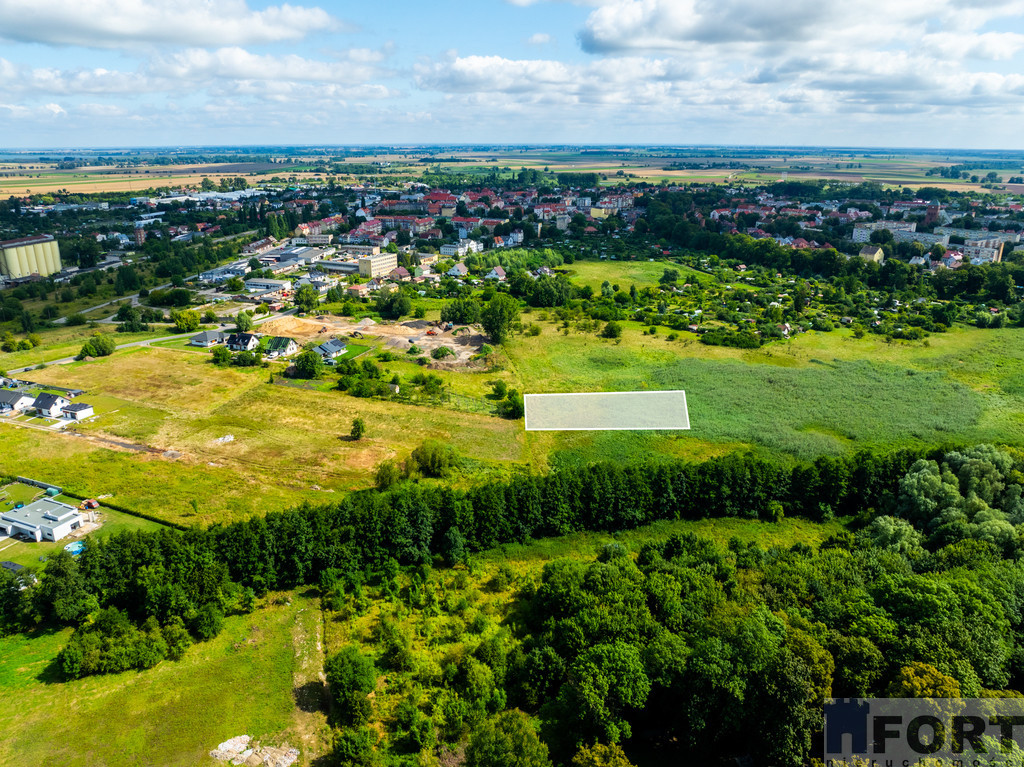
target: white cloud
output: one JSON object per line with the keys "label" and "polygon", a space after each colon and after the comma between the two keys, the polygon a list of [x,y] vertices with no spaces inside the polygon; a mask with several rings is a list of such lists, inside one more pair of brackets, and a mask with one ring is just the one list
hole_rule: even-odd
{"label": "white cloud", "polygon": [[607,0],[589,15],[578,37],[584,49],[594,53],[653,51],[699,52],[702,46],[725,46],[729,51],[791,51],[794,44],[808,45],[812,50],[876,50],[890,44],[908,45],[937,30],[971,36],[987,23],[1024,14],[1024,0],[899,0],[860,0],[840,3],[836,0],[790,0],[785,3],[767,3],[762,0]]}
{"label": "white cloud", "polygon": [[199,46],[251,44],[300,40],[313,31],[339,28],[340,23],[322,9],[284,4],[256,11],[251,9],[244,0],[54,0],[0,0],[0,37],[15,41],[100,48],[119,48],[150,44],[177,44]]}
{"label": "white cloud", "polygon": [[543,45],[551,43],[553,38],[550,34],[537,32],[529,37],[526,42],[532,45]]}
{"label": "white cloud", "polygon": [[0,108],[9,118],[19,120],[32,120],[46,122],[51,122],[56,118],[67,116],[67,111],[60,105],[52,102],[36,106],[27,106],[20,104],[12,104],[0,103]]}
{"label": "white cloud", "polygon": [[36,101],[49,95],[93,95],[111,98],[144,96],[150,94],[170,94],[180,97],[195,94],[215,94],[218,98],[237,95],[259,100],[287,100],[360,99],[373,100],[395,97],[398,91],[374,82],[380,73],[373,63],[360,63],[366,57],[362,51],[350,57],[356,61],[317,61],[294,55],[256,55],[241,48],[233,47],[214,50],[192,49],[150,61],[135,71],[118,71],[101,68],[65,70],[53,68],[27,68],[0,58],[0,100]]}

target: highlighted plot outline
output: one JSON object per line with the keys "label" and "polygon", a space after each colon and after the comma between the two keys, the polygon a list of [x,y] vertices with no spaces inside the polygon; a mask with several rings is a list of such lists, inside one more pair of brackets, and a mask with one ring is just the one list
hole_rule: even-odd
{"label": "highlighted plot outline", "polygon": [[529,394],[524,395],[526,431],[627,430],[689,430],[690,426],[685,390],[668,391],[608,392]]}

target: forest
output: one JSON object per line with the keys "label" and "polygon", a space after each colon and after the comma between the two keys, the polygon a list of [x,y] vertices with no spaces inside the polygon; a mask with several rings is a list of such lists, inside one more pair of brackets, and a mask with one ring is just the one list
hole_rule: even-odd
{"label": "forest", "polygon": [[[825,696],[1007,695],[1024,686],[1024,573],[1018,560],[1024,547],[1024,456],[1018,451],[983,445],[930,451],[907,450],[780,465],[747,453],[700,462],[669,461],[622,466],[598,463],[459,490],[425,481],[354,493],[332,505],[308,506],[209,529],[126,534],[95,542],[76,560],[63,553],[50,562],[41,577],[2,575],[0,625],[6,633],[46,625],[78,627],[58,660],[65,677],[139,669],[183,656],[191,643],[215,636],[226,613],[249,611],[266,591],[316,585],[333,609],[362,600],[370,587],[415,611],[429,609],[434,573],[463,569],[476,553],[499,545],[584,530],[623,531],[660,520],[732,517],[777,521],[788,515],[817,520],[843,517],[846,529],[816,549],[801,543],[784,550],[733,541],[726,551],[694,536],[676,536],[629,551],[613,543],[592,561],[554,560],[538,579],[517,583],[500,626],[439,674],[413,664],[402,627],[383,618],[375,630],[375,656],[330,658],[338,764],[415,763],[411,755],[464,745],[470,765],[498,765],[513,750],[527,754],[519,764],[602,764],[653,748],[663,759],[749,757],[757,764],[800,764],[813,753]],[[366,688],[378,674],[404,673],[425,691],[382,724],[389,734],[378,740]]]}

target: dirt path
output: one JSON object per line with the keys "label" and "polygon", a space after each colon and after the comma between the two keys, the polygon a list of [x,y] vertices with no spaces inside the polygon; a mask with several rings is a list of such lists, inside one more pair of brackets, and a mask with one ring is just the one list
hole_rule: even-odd
{"label": "dirt path", "polygon": [[323,624],[319,596],[308,592],[309,596],[303,595],[304,606],[297,611],[292,631],[295,660],[293,670],[293,693],[295,701],[293,720],[294,744],[301,752],[301,764],[308,765],[330,749],[330,728],[327,721],[328,696],[324,671]]}

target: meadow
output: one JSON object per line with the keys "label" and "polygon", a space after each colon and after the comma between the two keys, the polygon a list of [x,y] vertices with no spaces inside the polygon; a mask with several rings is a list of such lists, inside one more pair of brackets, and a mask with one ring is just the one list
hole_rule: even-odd
{"label": "meadow", "polygon": [[[59,483],[82,495],[113,494],[112,502],[174,522],[208,524],[292,506],[303,501],[325,502],[335,493],[372,484],[373,469],[383,460],[404,458],[426,439],[449,441],[477,470],[499,470],[527,460],[520,424],[492,417],[485,412],[456,412],[443,406],[355,398],[337,391],[320,391],[269,384],[268,370],[215,367],[208,356],[169,349],[143,347],[121,351],[101,360],[73,363],[32,372],[39,382],[86,389],[83,399],[97,407],[97,418],[73,427],[80,437],[31,431],[0,423],[0,469]],[[486,374],[470,375],[461,396],[485,403]],[[355,417],[365,420],[368,433],[358,442],[347,438]],[[383,365],[404,375],[420,370],[419,366],[403,361]],[[142,448],[134,450],[110,444],[109,439]],[[441,377],[454,380],[461,374],[440,371]]]}
{"label": "meadow", "polygon": [[151,765],[182,767],[214,763],[206,754],[226,739],[246,733],[273,745],[288,743],[306,751],[318,749],[317,732],[310,732],[294,701],[296,659],[315,650],[315,636],[296,629],[308,616],[319,617],[317,599],[297,593],[267,596],[256,613],[227,617],[222,633],[211,641],[192,646],[180,662],[164,661],[153,669],[61,682],[55,658],[70,636],[71,630],[43,631],[0,638],[0,695],[7,704],[0,708],[0,725],[6,735],[0,740],[0,766],[58,764],[73,767],[102,764],[108,767]]}
{"label": "meadow", "polygon": [[686,389],[692,430],[673,433],[529,433],[534,454],[547,453],[552,464],[663,454],[697,457],[743,446],[806,459],[860,448],[925,445],[946,442],[1024,442],[1024,394],[1020,382],[1024,367],[1024,329],[985,331],[959,329],[916,343],[888,343],[875,335],[856,340],[850,331],[813,332],[751,351],[704,346],[686,333],[673,342],[664,334],[644,336],[638,323],[625,322],[620,343],[578,333],[563,334],[546,322],[539,337],[518,337],[509,351],[513,366],[527,392],[612,391]]}
{"label": "meadow", "polygon": [[[697,460],[746,448],[790,460],[847,453],[856,449],[988,441],[1024,444],[1024,330],[958,328],[923,341],[886,343],[879,335],[855,339],[850,331],[812,332],[750,351],[705,345],[689,333],[644,335],[638,323],[626,322],[619,342],[560,328],[536,310],[523,318],[541,327],[540,336],[516,335],[490,369],[425,371],[405,354],[380,366],[402,378],[404,402],[356,398],[333,390],[334,372],[312,385],[280,381],[280,364],[270,370],[215,367],[206,353],[173,347],[125,349],[108,358],[32,371],[39,382],[85,389],[99,416],[75,427],[78,437],[0,426],[0,468],[62,484],[83,495],[113,494],[112,502],[182,524],[207,524],[333,498],[331,494],[368,486],[382,460],[402,460],[427,438],[453,443],[466,460],[460,484],[524,466],[535,471],[599,460],[622,462],[669,457]],[[497,380],[525,392],[667,389],[687,390],[692,429],[685,432],[523,432],[521,423],[496,418],[491,386]],[[573,264],[579,281],[654,284],[665,262],[587,262]],[[427,401],[407,381],[421,371],[440,377],[448,394],[446,402]],[[369,430],[360,442],[346,436],[355,417],[363,418]]]}

